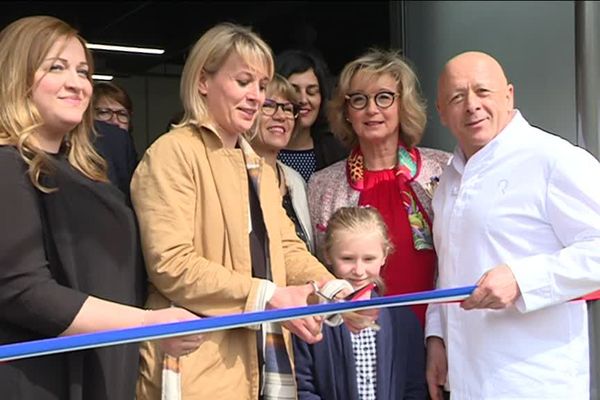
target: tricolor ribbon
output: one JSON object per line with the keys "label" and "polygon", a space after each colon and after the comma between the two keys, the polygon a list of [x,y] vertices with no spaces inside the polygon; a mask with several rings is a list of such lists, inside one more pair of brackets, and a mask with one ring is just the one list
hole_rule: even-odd
{"label": "tricolor ribbon", "polygon": [[[195,334],[244,327],[269,322],[277,322],[312,316],[347,312],[378,308],[383,308],[421,304],[444,303],[459,301],[464,299],[472,293],[476,286],[467,286],[455,288],[434,290],[407,294],[352,301],[320,304],[307,306],[211,317],[194,320],[83,334],[24,342],[0,346],[0,362],[107,346]],[[600,296],[600,291],[584,297],[583,300],[597,300]]]}

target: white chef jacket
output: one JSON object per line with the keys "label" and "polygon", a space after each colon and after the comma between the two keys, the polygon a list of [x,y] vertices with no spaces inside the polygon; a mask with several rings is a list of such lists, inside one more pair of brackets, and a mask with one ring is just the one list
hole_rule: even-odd
{"label": "white chef jacket", "polygon": [[531,126],[518,112],[498,136],[467,161],[458,147],[451,163],[442,175],[433,199],[434,221],[434,241],[439,260],[438,288],[446,288],[473,285],[484,272],[502,263],[509,264],[521,291],[515,307],[503,310],[461,310],[457,304],[429,306],[425,336],[440,336],[446,344],[449,365],[448,382],[452,400],[473,399],[570,399],[589,399],[588,331],[586,305],[583,301],[566,302],[600,288],[600,163],[587,152],[558,137]]}

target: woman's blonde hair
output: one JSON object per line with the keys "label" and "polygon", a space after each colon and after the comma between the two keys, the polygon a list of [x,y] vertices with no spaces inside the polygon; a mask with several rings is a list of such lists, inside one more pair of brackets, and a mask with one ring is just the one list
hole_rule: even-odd
{"label": "woman's blonde hair", "polygon": [[[45,152],[34,145],[32,136],[44,123],[42,116],[32,100],[32,93],[37,82],[34,82],[35,73],[40,67],[54,44],[62,40],[66,48],[68,40],[75,38],[82,44],[90,71],[89,75],[90,83],[93,66],[93,59],[86,47],[86,43],[71,26],[56,18],[47,16],[34,16],[20,19],[12,23],[0,32],[0,145],[8,145],[15,146],[28,166],[29,177],[35,187],[45,192],[51,191],[40,184],[40,173],[50,171],[50,161]],[[72,165],[90,179],[106,182],[106,164],[93,148],[91,141],[92,117],[91,106],[83,114],[82,122],[67,134],[64,145],[68,160]]]}
{"label": "woman's blonde hair", "polygon": [[270,80],[273,76],[274,64],[272,52],[269,46],[255,33],[249,28],[229,23],[223,23],[215,26],[202,35],[192,49],[183,69],[180,87],[180,94],[184,112],[183,119],[174,127],[180,127],[190,124],[199,126],[207,122],[209,118],[205,97],[199,91],[199,82],[203,74],[213,74],[217,72],[230,54],[234,53],[238,55],[249,65],[255,68],[263,68]]}
{"label": "woman's blonde hair", "polygon": [[392,50],[371,49],[363,55],[347,64],[341,72],[338,85],[332,98],[328,105],[327,113],[330,126],[336,137],[348,147],[353,148],[358,145],[358,138],[347,118],[346,97],[349,93],[351,81],[358,74],[366,74],[374,79],[384,75],[391,75],[397,83],[397,88],[399,105],[400,128],[399,133],[402,143],[410,149],[419,143],[424,133],[427,118],[425,102],[420,92],[418,79],[412,68],[399,52]]}
{"label": "woman's blonde hair", "polygon": [[336,239],[336,234],[342,231],[346,231],[359,233],[370,232],[377,232],[381,237],[384,253],[387,257],[393,250],[393,245],[389,237],[387,226],[378,210],[376,208],[368,206],[355,206],[353,207],[341,207],[334,212],[328,221],[324,239],[324,248],[325,254],[329,255]]}
{"label": "woman's blonde hair", "polygon": [[266,97],[269,98],[275,96],[279,96],[285,99],[295,105],[299,104],[299,97],[298,93],[291,83],[284,77],[279,74],[275,74],[272,79],[267,86],[266,91]]}

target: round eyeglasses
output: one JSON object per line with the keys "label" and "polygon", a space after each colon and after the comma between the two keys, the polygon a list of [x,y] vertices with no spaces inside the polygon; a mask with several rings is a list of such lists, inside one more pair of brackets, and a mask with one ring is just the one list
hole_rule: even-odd
{"label": "round eyeglasses", "polygon": [[372,96],[371,95],[367,95],[362,93],[356,93],[350,94],[345,96],[346,101],[350,107],[356,110],[363,110],[368,106],[369,100],[373,96],[374,101],[377,107],[384,109],[388,108],[392,105],[399,94],[388,91],[381,91]]}
{"label": "round eyeglasses", "polygon": [[298,113],[295,105],[291,103],[279,103],[274,101],[270,99],[266,99],[261,107],[261,111],[263,115],[268,116],[274,116],[277,112],[278,108],[281,108],[282,112],[286,119],[294,119],[297,117]]}
{"label": "round eyeglasses", "polygon": [[130,115],[126,109],[121,109],[99,108],[95,108],[96,115],[96,119],[103,121],[108,121],[112,119],[113,115],[115,115],[117,120],[122,123],[128,123],[130,120]]}

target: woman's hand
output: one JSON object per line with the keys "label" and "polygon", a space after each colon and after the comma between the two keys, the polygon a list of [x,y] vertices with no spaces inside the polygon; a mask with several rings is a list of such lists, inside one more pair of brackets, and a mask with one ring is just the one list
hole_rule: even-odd
{"label": "woman's hand", "polygon": [[[205,338],[202,334],[191,335],[183,336],[160,340],[161,349],[166,353],[174,357],[178,357],[187,355],[195,351],[204,342]],[[143,321],[143,325],[148,325],[175,322],[197,319],[200,317],[184,309],[176,307],[154,310],[148,310]]]}
{"label": "woman's hand", "polygon": [[[311,284],[307,284],[300,286],[290,286],[282,288],[278,287],[267,305],[268,309],[277,309],[304,306],[306,306],[308,297],[315,292]],[[283,326],[306,342],[310,344],[316,343],[322,339],[322,317],[306,317],[304,318],[287,321],[282,323]]]}

